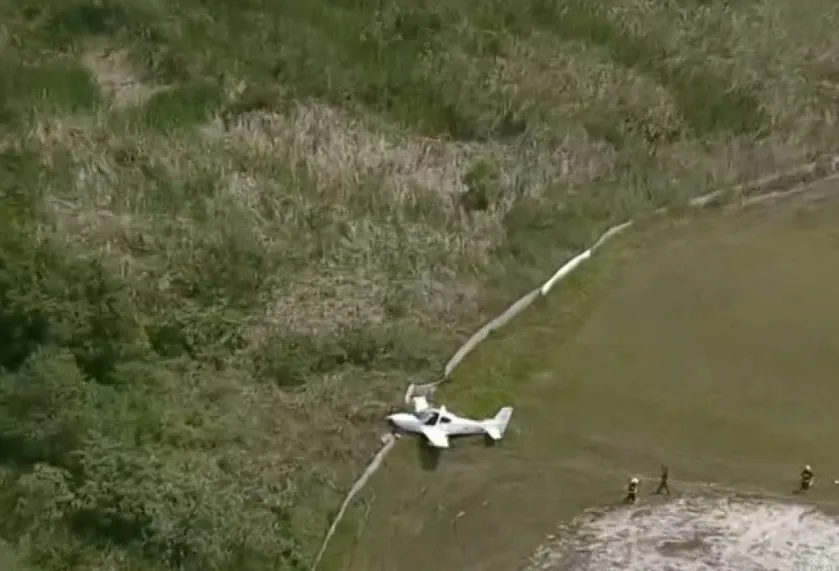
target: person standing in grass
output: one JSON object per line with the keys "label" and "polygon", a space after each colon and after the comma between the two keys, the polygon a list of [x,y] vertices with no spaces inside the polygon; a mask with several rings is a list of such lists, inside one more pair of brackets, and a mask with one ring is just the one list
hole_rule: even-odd
{"label": "person standing in grass", "polygon": [[659,495],[666,492],[666,495],[670,495],[670,491],[668,483],[669,475],[669,467],[666,465],[661,465],[660,482],[658,487],[655,493]]}
{"label": "person standing in grass", "polygon": [[800,475],[800,491],[805,491],[809,490],[813,482],[814,474],[812,470],[810,465],[805,465],[805,466]]}

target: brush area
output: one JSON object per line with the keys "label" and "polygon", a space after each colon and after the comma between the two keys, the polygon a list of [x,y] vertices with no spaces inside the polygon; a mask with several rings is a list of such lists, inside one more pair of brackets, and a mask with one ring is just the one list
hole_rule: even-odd
{"label": "brush area", "polygon": [[[839,13],[823,1],[522,1],[411,0],[209,1],[48,0],[0,5],[0,520],[0,553],[36,570],[235,571],[307,568],[342,495],[379,442],[382,417],[410,383],[434,380],[457,344],[612,224],[698,194],[786,169],[838,149]],[[465,408],[493,404],[485,399],[451,398]],[[504,446],[481,461],[504,463]],[[524,370],[503,377],[513,385],[529,374]],[[695,391],[686,377],[677,390]]]}

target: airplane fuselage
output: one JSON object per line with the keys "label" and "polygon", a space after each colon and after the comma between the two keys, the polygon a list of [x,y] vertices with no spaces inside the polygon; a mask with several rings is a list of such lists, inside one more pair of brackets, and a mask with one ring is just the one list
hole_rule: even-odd
{"label": "airplane fuselage", "polygon": [[[418,434],[422,434],[424,426],[434,426],[442,431],[448,436],[459,436],[485,434],[485,428],[480,421],[465,418],[449,413],[441,413],[439,418],[429,417],[424,420],[416,415],[402,412],[390,415],[386,419],[396,431]],[[437,421],[429,424],[429,420]]]}
{"label": "airplane fuselage", "polygon": [[449,448],[449,438],[472,435],[484,435],[495,442],[503,437],[513,411],[512,407],[504,407],[492,418],[478,420],[466,418],[455,414],[449,411],[443,406],[436,407],[430,406],[425,398],[419,397],[414,399],[415,413],[402,412],[389,415],[386,419],[396,434],[413,434],[422,435],[430,445],[439,448]]}

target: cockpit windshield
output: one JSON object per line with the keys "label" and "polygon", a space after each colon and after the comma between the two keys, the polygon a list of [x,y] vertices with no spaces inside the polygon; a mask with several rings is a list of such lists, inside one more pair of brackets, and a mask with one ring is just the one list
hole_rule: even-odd
{"label": "cockpit windshield", "polygon": [[427,426],[433,426],[438,422],[440,415],[437,411],[431,412],[429,416],[423,420],[423,424]]}
{"label": "cockpit windshield", "polygon": [[424,423],[434,412],[433,409],[427,409],[415,413],[415,415],[420,421]]}

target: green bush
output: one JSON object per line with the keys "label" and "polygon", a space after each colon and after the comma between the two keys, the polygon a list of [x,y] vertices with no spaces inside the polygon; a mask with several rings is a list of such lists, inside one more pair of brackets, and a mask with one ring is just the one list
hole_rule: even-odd
{"label": "green bush", "polygon": [[[7,216],[0,232],[0,475],[0,508],[4,514],[0,532],[8,542],[25,544],[25,551],[42,569],[86,568],[94,551],[126,553],[150,569],[293,569],[301,566],[298,543],[288,526],[287,505],[245,505],[250,493],[245,482],[220,470],[209,450],[224,444],[199,404],[173,401],[171,369],[166,360],[185,352],[204,363],[226,347],[226,355],[236,350],[229,333],[236,309],[212,310],[222,291],[211,288],[182,304],[179,311],[146,314],[101,258],[79,255],[69,245],[53,237],[32,197],[21,196],[10,183],[3,188],[1,216]],[[367,358],[363,344],[350,357],[357,360]],[[236,265],[231,258],[221,258],[232,272]],[[234,282],[246,292],[250,281]],[[27,164],[22,154],[18,166]]]}

